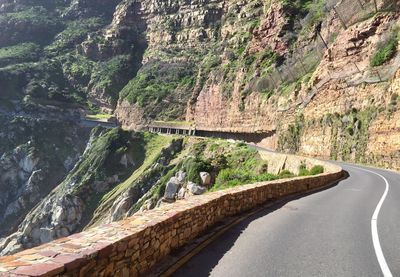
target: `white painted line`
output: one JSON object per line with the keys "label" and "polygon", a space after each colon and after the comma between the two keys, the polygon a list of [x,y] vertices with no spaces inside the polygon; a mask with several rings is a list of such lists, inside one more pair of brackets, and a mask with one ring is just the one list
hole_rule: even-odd
{"label": "white painted line", "polygon": [[386,187],[384,192],[379,202],[378,203],[374,212],[371,219],[371,223],[372,239],[376,255],[382,272],[385,277],[391,277],[393,276],[390,270],[384,257],[382,249],[380,244],[377,226],[377,223],[380,210],[389,190],[389,184],[386,178],[380,174],[370,170],[357,167],[349,166],[354,168],[368,172],[376,175],[380,177],[385,181]]}

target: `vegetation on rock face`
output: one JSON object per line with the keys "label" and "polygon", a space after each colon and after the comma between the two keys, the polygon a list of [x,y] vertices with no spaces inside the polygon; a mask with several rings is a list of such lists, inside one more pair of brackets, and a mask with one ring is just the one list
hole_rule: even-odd
{"label": "vegetation on rock face", "polygon": [[144,152],[143,138],[141,134],[131,134],[130,132],[124,131],[118,128],[111,129],[110,131],[104,131],[95,128],[92,132],[95,137],[90,143],[90,147],[85,152],[80,162],[75,168],[68,179],[73,178],[76,184],[72,187],[75,192],[85,188],[86,185],[97,181],[103,181],[108,177],[116,175],[120,178],[127,174],[124,172],[128,166],[128,161],[124,167],[122,159],[125,154],[127,160],[134,158],[135,160],[135,165],[127,170],[133,170],[143,162],[145,153]]}
{"label": "vegetation on rock face", "polygon": [[[117,185],[102,197],[89,225],[92,226],[108,220],[116,220],[133,214],[143,208],[147,209],[155,207],[164,194],[167,182],[179,172],[185,172],[184,183],[193,182],[201,185],[200,172],[206,172],[210,173],[213,185],[208,189],[214,191],[261,181],[266,181],[296,176],[286,170],[277,175],[268,173],[268,163],[262,159],[258,151],[242,143],[230,143],[224,140],[216,139],[183,138],[149,134],[144,134],[145,158],[125,181]],[[323,167],[313,167],[306,175],[312,175],[322,173]]]}
{"label": "vegetation on rock face", "polygon": [[[131,190],[134,195],[131,203],[132,207],[128,207],[136,211],[140,208],[144,201],[136,202],[150,190],[153,192],[157,190],[160,185],[156,182],[165,175],[166,175],[171,168],[169,164],[171,159],[180,151],[182,141],[174,141],[172,137],[161,136],[149,133],[143,133],[142,142],[143,151],[140,164],[134,160],[135,166],[135,170],[121,182],[115,185],[112,190],[103,195],[100,200],[95,211],[92,219],[90,225],[94,225],[106,218],[115,201],[125,193]],[[150,194],[150,199],[154,194]]]}
{"label": "vegetation on rock face", "polygon": [[378,113],[378,108],[371,106],[365,109],[360,111],[354,108],[350,110],[345,114],[327,114],[319,120],[314,120],[306,121],[302,115],[298,116],[294,122],[288,125],[286,129],[281,130],[278,140],[278,150],[291,153],[298,153],[301,146],[301,136],[316,127],[320,128],[329,132],[330,141],[329,150],[331,159],[350,160],[357,162],[367,162],[368,158],[367,147],[369,136],[369,129],[370,123],[374,120]]}
{"label": "vegetation on rock face", "polygon": [[[36,1],[24,2],[20,0],[5,4],[0,11],[0,23],[2,27],[0,38],[0,86],[5,89],[2,93],[3,98],[23,99],[26,95],[30,101],[47,101],[76,103],[89,108],[105,106],[112,110],[116,105],[119,92],[135,72],[140,61],[142,50],[138,47],[132,50],[132,45],[124,48],[117,44],[111,44],[106,47],[98,45],[105,42],[102,31],[111,21],[113,11],[119,0],[108,1],[101,3],[94,1],[69,1]],[[102,41],[92,40],[101,36]],[[114,48],[119,48],[117,52]]]}
{"label": "vegetation on rock face", "polygon": [[395,56],[398,47],[399,35],[399,31],[397,27],[392,33],[389,38],[381,42],[377,45],[377,49],[376,51],[371,58],[370,62],[371,66],[378,66],[382,65],[390,60]]}
{"label": "vegetation on rock face", "polygon": [[50,41],[55,34],[62,28],[62,25],[56,16],[52,16],[50,12],[41,6],[34,6],[23,10],[2,14],[0,14],[0,24],[2,27],[2,31],[0,35],[0,46],[6,46],[24,42],[32,42],[43,45]]}
{"label": "vegetation on rock face", "polygon": [[144,163],[146,156],[146,139],[144,134],[125,131],[119,128],[107,130],[97,127],[92,130],[92,138],[87,149],[80,160],[66,178],[61,188],[71,195],[79,197],[86,205],[82,222],[83,226],[91,220],[93,213],[98,206],[101,198],[119,184],[120,180],[124,180]]}
{"label": "vegetation on rock face", "polygon": [[8,65],[13,64],[24,62],[30,62],[38,60],[41,51],[40,46],[34,43],[22,43],[17,45],[1,48],[0,49],[0,68]]}
{"label": "vegetation on rock face", "polygon": [[105,20],[97,17],[82,19],[78,20],[70,21],[66,23],[66,28],[61,32],[56,35],[55,40],[51,44],[46,47],[47,52],[54,55],[59,54],[69,49],[73,49],[76,45],[84,40],[89,33],[97,30],[106,24]]}
{"label": "vegetation on rock face", "polygon": [[289,124],[289,125],[286,130],[282,131],[279,136],[278,141],[278,150],[281,151],[287,151],[291,153],[297,153],[300,147],[300,140],[302,133],[304,129],[304,117],[301,113],[299,116],[297,116],[293,124]]}
{"label": "vegetation on rock face", "polygon": [[367,148],[369,132],[368,131],[371,121],[376,117],[378,110],[374,107],[369,107],[361,112],[356,109],[353,109],[346,114],[342,115],[337,114],[329,116],[330,123],[332,127],[331,142],[331,157],[334,159],[350,160],[353,154],[353,160],[357,162],[366,162],[367,156]]}
{"label": "vegetation on rock face", "polygon": [[[175,95],[179,95],[179,89],[184,90],[185,95],[193,85],[194,64],[187,62],[165,62],[161,60],[154,60],[146,63],[139,71],[138,75],[127,84],[121,91],[121,98],[126,100],[131,103],[136,103],[139,107],[143,108],[146,115],[151,118],[167,119],[178,118],[183,113],[185,102],[177,104]],[[169,115],[165,117],[161,115]]]}

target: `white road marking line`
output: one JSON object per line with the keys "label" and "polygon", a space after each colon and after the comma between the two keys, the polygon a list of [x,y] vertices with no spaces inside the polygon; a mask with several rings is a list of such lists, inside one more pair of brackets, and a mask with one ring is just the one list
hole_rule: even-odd
{"label": "white road marking line", "polygon": [[386,178],[380,174],[370,170],[357,167],[349,166],[350,167],[371,173],[376,175],[380,177],[385,181],[386,187],[384,192],[379,202],[378,203],[374,212],[371,219],[371,224],[372,238],[375,251],[382,272],[385,277],[391,277],[393,276],[390,270],[384,257],[382,249],[380,244],[377,226],[377,222],[380,210],[389,190],[389,184]]}

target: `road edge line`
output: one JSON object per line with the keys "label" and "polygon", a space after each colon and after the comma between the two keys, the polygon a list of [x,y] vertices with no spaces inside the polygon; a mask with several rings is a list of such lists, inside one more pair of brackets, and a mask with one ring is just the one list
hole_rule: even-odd
{"label": "road edge line", "polygon": [[386,178],[382,175],[376,172],[366,169],[352,166],[348,166],[354,168],[374,174],[378,176],[384,180],[386,185],[385,190],[378,203],[375,209],[371,219],[371,227],[372,239],[375,252],[376,256],[382,272],[385,277],[391,277],[393,276],[390,270],[383,253],[379,238],[377,224],[379,213],[388,193],[389,189],[389,183]]}

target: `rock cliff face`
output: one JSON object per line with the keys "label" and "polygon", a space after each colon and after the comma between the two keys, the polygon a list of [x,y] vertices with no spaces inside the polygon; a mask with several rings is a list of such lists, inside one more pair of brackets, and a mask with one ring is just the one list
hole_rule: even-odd
{"label": "rock cliff face", "polygon": [[[118,129],[114,129],[110,131],[94,128],[86,149],[74,167],[60,184],[59,184],[50,192],[43,194],[44,198],[27,214],[15,233],[4,239],[0,246],[3,254],[13,252],[53,240],[57,238],[67,236],[81,229],[88,223],[100,197],[120,182],[121,178],[135,169],[134,159],[136,163],[140,162],[140,158],[133,159],[133,153],[140,153],[142,147],[140,138]],[[28,162],[27,167],[32,167]],[[37,185],[35,189],[41,189]]]}
{"label": "rock cliff face", "polygon": [[[71,124],[46,120],[19,117],[11,119],[7,116],[0,116],[0,123],[1,127],[0,140],[0,238],[14,231],[27,213],[58,184],[78,159],[86,142],[82,140],[88,132]],[[48,133],[47,137],[42,135]]]}
{"label": "rock cliff face", "polygon": [[[166,6],[157,2],[153,3],[154,10],[148,9],[146,37],[148,45],[144,53],[143,65],[138,74],[122,91],[115,115],[125,127],[138,128],[154,120],[183,120],[195,123],[197,129],[245,132],[272,131],[275,135],[265,139],[264,145],[284,151],[297,152],[308,155],[370,163],[399,169],[396,126],[398,94],[396,71],[399,66],[399,59],[397,55],[381,66],[371,67],[372,56],[391,34],[398,32],[399,16],[395,13],[384,13],[361,21],[346,29],[342,29],[340,20],[334,12],[326,12],[321,19],[321,35],[326,38],[329,49],[320,49],[322,56],[315,68],[305,73],[303,78],[271,90],[258,81],[271,72],[272,67],[291,59],[291,48],[309,48],[318,37],[311,30],[318,22],[310,26],[303,22],[313,10],[302,7],[295,1],[289,5],[279,1],[264,3],[256,1],[225,2],[218,1],[198,4],[193,1],[191,13],[183,3],[170,3]],[[387,148],[382,144],[385,136],[394,137]],[[177,61],[186,63],[185,68],[191,72],[183,72],[177,65]],[[159,29],[160,22],[166,23],[168,28]],[[147,1],[141,6],[146,10]],[[169,68],[169,72],[165,73],[164,66]],[[176,76],[168,77],[176,71]],[[207,53],[201,50],[207,47]],[[163,84],[155,84],[158,80]]]}
{"label": "rock cliff face", "polygon": [[[259,1],[239,1],[173,2],[167,4],[154,1],[142,1],[144,10],[150,3],[156,8],[148,10],[146,37],[148,45],[144,55],[143,66],[136,77],[122,90],[119,104],[116,111],[117,116],[124,125],[135,127],[155,119],[161,120],[184,119],[186,112],[186,119],[204,127],[210,126],[213,130],[217,126],[226,128],[232,125],[247,125],[249,131],[254,129],[253,111],[263,103],[264,98],[257,101],[248,100],[252,113],[247,120],[239,110],[243,104],[243,90],[247,88],[246,84],[253,74],[261,74],[254,69],[262,62],[267,67],[272,64],[274,59],[287,53],[291,39],[290,34],[296,28],[294,22],[289,18],[296,12],[278,2],[273,5],[269,3],[265,4]],[[221,114],[221,106],[228,104],[229,109],[223,109],[226,114]],[[209,111],[218,110],[213,116]],[[161,83],[156,85],[157,80]]]}
{"label": "rock cliff face", "polygon": [[[358,24],[339,34],[335,42],[330,49],[330,55],[325,56],[313,75],[313,79],[329,79],[318,91],[314,97],[304,108],[295,110],[304,116],[304,122],[298,137],[299,141],[298,151],[305,154],[337,159],[367,163],[396,169],[400,169],[399,156],[398,104],[399,60],[398,55],[380,67],[371,68],[370,60],[377,48],[382,47],[380,42],[390,35],[391,28],[399,23],[399,16],[395,14],[377,16],[364,22]],[[283,142],[282,149],[288,147]]]}
{"label": "rock cliff face", "polygon": [[[45,102],[78,104],[88,109],[114,112],[121,124],[127,128],[137,129],[155,120],[182,120],[192,122],[200,129],[208,130],[276,133],[263,142],[270,147],[281,150],[348,160],[396,165],[397,151],[378,143],[383,133],[395,137],[398,96],[395,73],[399,63],[399,55],[389,58],[383,65],[372,66],[371,60],[377,50],[397,31],[398,13],[386,12],[369,18],[360,17],[356,23],[344,30],[340,19],[331,7],[340,1],[261,1],[257,0],[231,1],[216,0],[198,1],[117,0],[113,1],[82,1],[76,0],[51,3],[14,1],[3,1],[0,10],[0,20],[4,26],[4,37],[0,39],[0,85],[5,88],[3,94],[5,98],[31,105]],[[295,66],[301,64],[304,69],[303,75],[293,74],[294,68],[281,66],[291,62]],[[319,37],[314,30],[319,30],[329,49],[316,47]],[[47,30],[45,39],[38,33],[42,28]],[[316,57],[302,58],[308,53],[315,53]],[[288,75],[293,75],[292,81],[285,81]],[[391,1],[378,1],[380,6]],[[29,29],[18,28],[29,24]],[[31,37],[25,31],[36,36]]]}

